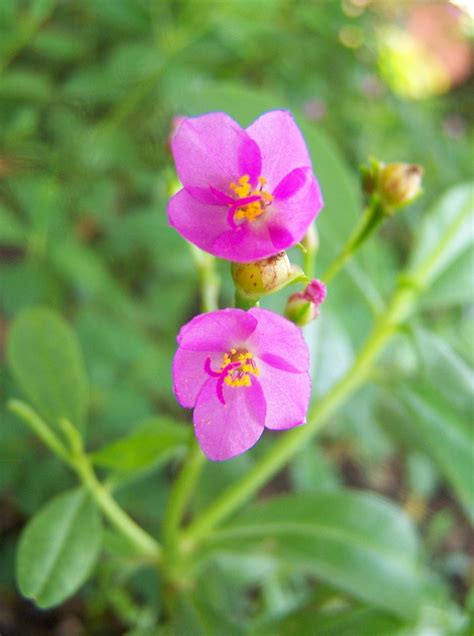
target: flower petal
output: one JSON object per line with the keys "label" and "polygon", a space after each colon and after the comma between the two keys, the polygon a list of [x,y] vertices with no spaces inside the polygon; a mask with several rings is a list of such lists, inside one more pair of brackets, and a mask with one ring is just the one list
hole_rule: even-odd
{"label": "flower petal", "polygon": [[183,188],[169,200],[167,210],[169,222],[183,237],[204,250],[211,251],[214,243],[218,237],[229,229],[227,221],[227,211],[225,207],[200,202]]}
{"label": "flower petal", "polygon": [[224,192],[228,190],[230,183],[247,173],[253,181],[259,176],[261,168],[261,158],[258,146],[240,126],[230,117],[226,113],[215,112],[192,118],[186,118],[180,125],[171,142],[173,154],[179,178],[185,187],[207,188],[211,186]]}
{"label": "flower petal", "polygon": [[303,239],[310,225],[323,206],[323,202],[319,185],[310,168],[298,170],[298,182],[300,186],[291,196],[287,195],[291,190],[290,186],[295,185],[296,181],[290,180],[286,188],[284,178],[274,192],[279,192],[286,197],[279,201],[275,193],[272,214],[268,221],[268,229],[274,245],[279,250],[286,249]]}
{"label": "flower petal", "polygon": [[266,361],[267,364],[281,369],[282,364],[272,364],[272,356],[277,356],[279,360],[286,360],[296,372],[306,372],[309,368],[309,351],[301,330],[285,318],[273,312],[259,308],[252,308],[247,313],[258,320],[258,326],[248,339],[249,350],[253,352],[255,357]]}
{"label": "flower petal", "polygon": [[274,255],[276,251],[267,227],[263,219],[260,221],[258,220],[252,223],[248,222],[244,222],[236,229],[228,229],[216,239],[210,251],[218,257],[236,262],[249,262],[262,259]]}
{"label": "flower petal", "polygon": [[206,381],[209,379],[209,375],[205,372],[204,368],[207,358],[211,358],[211,368],[219,370],[222,360],[220,353],[203,351],[193,351],[184,349],[179,347],[174,357],[172,374],[173,376],[173,389],[176,397],[181,406],[185,408],[192,408],[195,406],[197,397]]}
{"label": "flower petal", "polygon": [[295,168],[306,167],[311,167],[311,160],[304,139],[291,114],[287,111],[275,110],[262,115],[245,130],[249,135],[259,146],[262,159],[262,174],[267,180],[271,192],[284,177]]}
{"label": "flower petal", "polygon": [[246,451],[256,443],[263,432],[266,412],[266,402],[261,388],[257,380],[252,378],[252,385],[248,387],[231,387],[223,385],[225,404],[221,403],[218,398],[216,388],[216,380],[210,378],[203,387],[198,397],[193,417],[196,435],[201,448],[204,453],[210,460],[217,461],[227,460]]}
{"label": "flower petal", "polygon": [[271,366],[259,361],[260,374],[259,378],[264,394],[267,406],[265,424],[266,428],[281,430],[302,424],[306,421],[306,415],[309,403],[311,387],[311,381],[308,373],[289,373]]}
{"label": "flower petal", "polygon": [[307,180],[308,170],[311,175],[311,168],[296,168],[288,173],[279,183],[273,192],[274,197],[279,200],[284,200],[294,196],[294,194],[304,186]]}
{"label": "flower petal", "polygon": [[229,308],[198,315],[181,328],[177,338],[178,343],[181,348],[192,351],[225,353],[233,347],[237,347],[244,344],[257,327],[257,319],[243,310]]}

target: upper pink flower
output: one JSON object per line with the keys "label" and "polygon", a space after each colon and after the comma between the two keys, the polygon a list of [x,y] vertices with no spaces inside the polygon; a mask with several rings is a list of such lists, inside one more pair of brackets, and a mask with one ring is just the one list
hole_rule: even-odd
{"label": "upper pink flower", "polygon": [[280,430],[304,423],[310,395],[309,353],[301,332],[293,323],[270,311],[254,308],[246,312],[239,309],[225,309],[197,316],[181,328],[178,337],[178,346],[173,365],[174,393],[184,408],[194,408],[193,417],[196,435],[201,448],[208,458],[216,461],[225,460],[242,453],[254,445],[260,437],[265,427]]}
{"label": "upper pink flower", "polygon": [[312,170],[311,161],[305,142],[290,113],[286,111],[271,111],[261,116],[245,130],[225,113],[211,113],[193,118],[184,118],[170,142],[179,178],[184,186],[168,203],[169,222],[188,240],[202,249],[219,257],[237,262],[248,262],[270,257],[300,241],[323,205],[320,189]]}

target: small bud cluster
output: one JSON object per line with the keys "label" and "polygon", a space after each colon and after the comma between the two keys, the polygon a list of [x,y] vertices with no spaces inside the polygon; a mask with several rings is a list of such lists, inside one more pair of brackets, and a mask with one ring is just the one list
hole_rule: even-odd
{"label": "small bud cluster", "polygon": [[313,279],[307,286],[304,291],[295,293],[290,296],[287,302],[285,310],[285,316],[297,325],[303,327],[318,317],[320,312],[319,308],[326,298],[327,292],[325,284],[321,281],[317,279]]}
{"label": "small bud cluster", "polygon": [[386,164],[373,160],[369,166],[362,169],[362,181],[365,192],[371,196],[378,195],[383,207],[388,214],[414,201],[422,192],[422,182],[423,170],[421,166],[415,164],[399,163],[398,162]]}

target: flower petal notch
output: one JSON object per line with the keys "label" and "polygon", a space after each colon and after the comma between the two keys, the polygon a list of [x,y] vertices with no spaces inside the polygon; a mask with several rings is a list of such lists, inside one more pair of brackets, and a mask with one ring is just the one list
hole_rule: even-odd
{"label": "flower petal notch", "polygon": [[302,135],[289,111],[271,111],[262,115],[244,131],[228,114],[216,112],[192,118],[183,118],[172,138],[171,145],[178,175],[183,185],[182,189],[170,199],[167,210],[169,223],[187,240],[215,256],[236,262],[249,262],[271,257],[301,241],[312,222],[323,206],[321,191],[312,169],[311,159]]}
{"label": "flower petal notch", "polygon": [[184,408],[194,408],[193,418],[196,436],[203,452],[212,461],[223,461],[245,452],[257,442],[265,429],[284,430],[304,423],[310,397],[309,352],[300,329],[284,318],[267,310],[254,308],[247,312],[239,309],[225,309],[199,315],[183,326],[178,335],[178,346],[173,365],[173,377],[174,391],[178,401]]}

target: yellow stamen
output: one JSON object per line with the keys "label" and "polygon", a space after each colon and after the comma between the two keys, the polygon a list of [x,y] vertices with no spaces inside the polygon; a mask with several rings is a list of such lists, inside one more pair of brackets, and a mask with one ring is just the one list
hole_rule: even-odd
{"label": "yellow stamen", "polygon": [[230,351],[224,354],[221,369],[223,370],[233,363],[238,363],[239,365],[227,370],[227,374],[224,379],[224,383],[228,386],[235,387],[251,387],[251,380],[250,375],[259,376],[259,370],[253,361],[253,356],[252,352],[242,351],[232,348]]}
{"label": "yellow stamen", "polygon": [[230,188],[240,200],[252,196],[258,196],[259,200],[252,202],[237,209],[234,215],[234,220],[242,220],[246,219],[251,222],[255,220],[265,212],[265,208],[273,201],[274,196],[262,188],[268,181],[262,176],[258,177],[259,188],[254,190],[252,188],[249,175],[242,175],[236,185],[233,181],[230,185]]}

